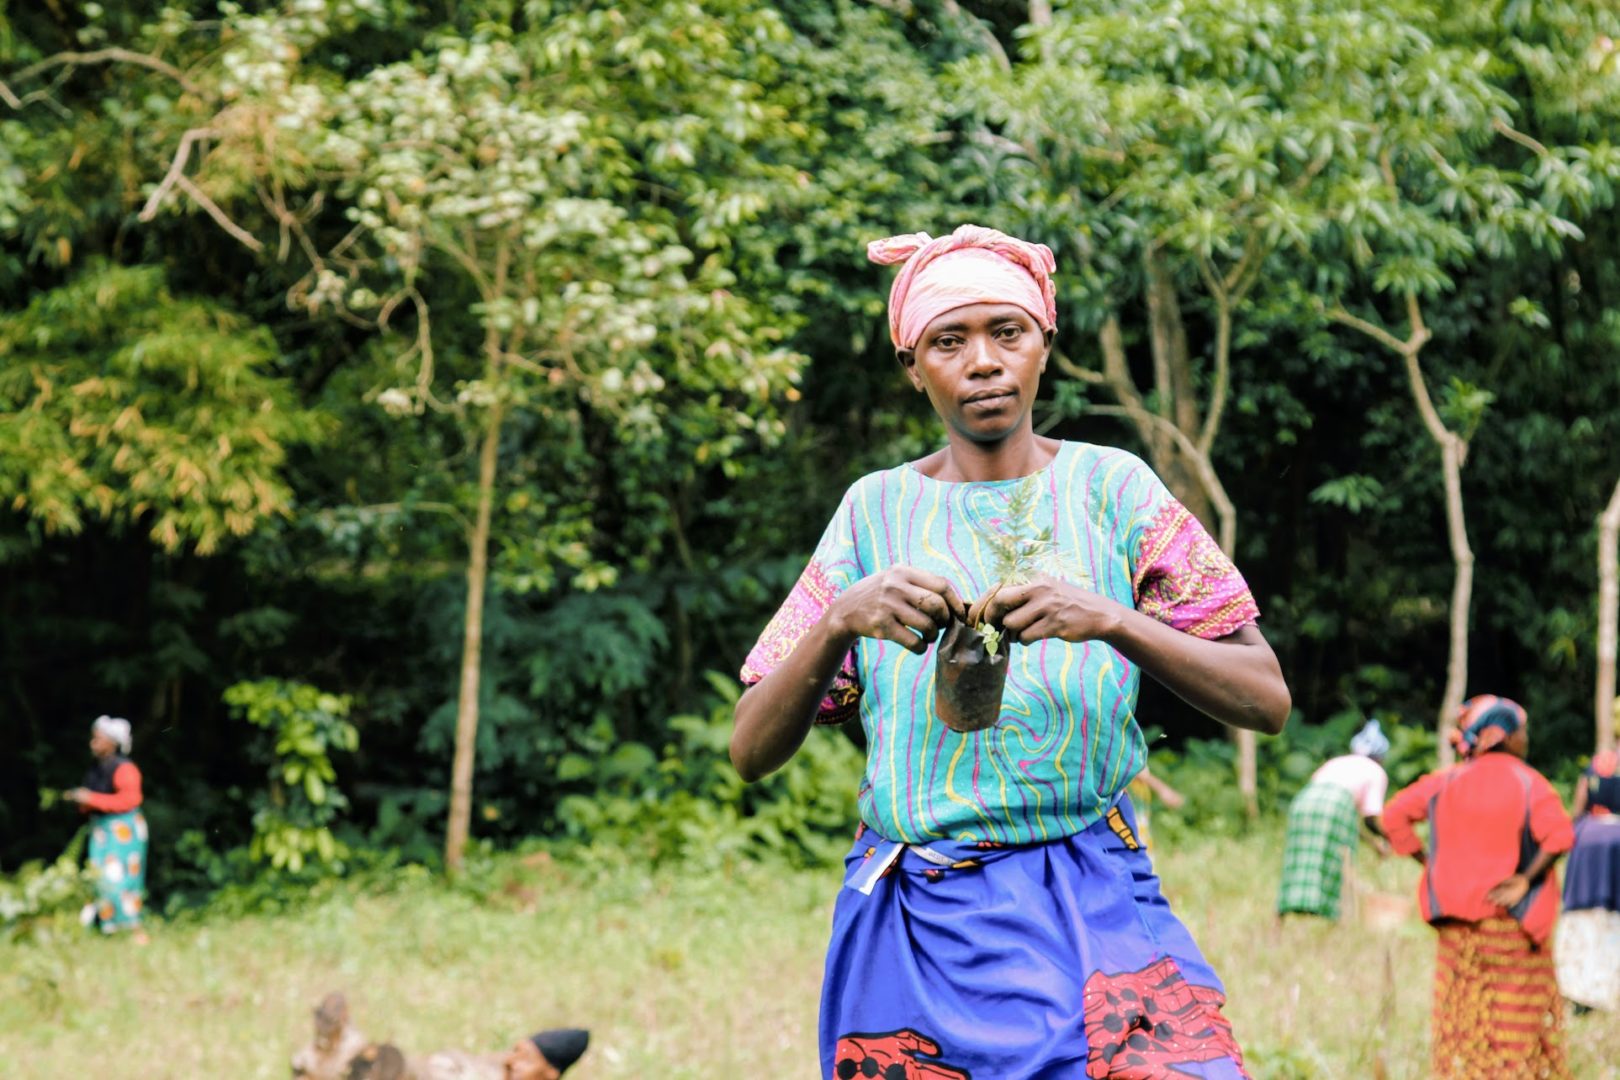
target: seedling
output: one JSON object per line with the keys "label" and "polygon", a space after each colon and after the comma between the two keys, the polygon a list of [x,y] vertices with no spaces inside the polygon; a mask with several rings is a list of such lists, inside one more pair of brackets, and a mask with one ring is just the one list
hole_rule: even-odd
{"label": "seedling", "polygon": [[1001,630],[982,615],[1000,588],[1025,584],[1044,573],[1074,581],[1086,579],[1084,573],[1061,558],[1050,526],[1042,527],[1036,522],[1042,479],[1037,474],[1018,483],[1009,494],[1004,514],[986,525],[974,525],[974,532],[988,548],[995,584],[969,609],[965,622],[953,622],[936,651],[935,708],[943,723],[954,732],[967,733],[984,730],[998,722],[1008,663]]}
{"label": "seedling", "polygon": [[996,582],[969,614],[969,624],[983,636],[986,652],[993,657],[999,654],[1002,638],[1001,630],[981,618],[984,609],[1002,587],[1023,585],[1042,574],[1088,584],[1088,576],[1076,563],[1063,557],[1055,542],[1051,525],[1037,526],[1035,518],[1043,478],[1037,473],[1021,480],[1009,496],[1005,515],[987,525],[974,524],[974,532],[990,549]]}

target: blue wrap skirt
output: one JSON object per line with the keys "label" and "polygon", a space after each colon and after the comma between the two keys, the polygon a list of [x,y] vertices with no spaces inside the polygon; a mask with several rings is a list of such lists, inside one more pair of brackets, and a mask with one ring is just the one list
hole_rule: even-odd
{"label": "blue wrap skirt", "polygon": [[827,958],[819,1022],[823,1078],[898,1080],[1169,1080],[1188,1077],[1227,1080],[1246,1078],[1238,1045],[1222,1012],[1224,988],[1163,896],[1149,859],[1136,837],[1134,811],[1123,795],[1107,815],[1081,833],[1048,843],[1016,846],[945,841],[905,846],[863,828],[848,856]]}

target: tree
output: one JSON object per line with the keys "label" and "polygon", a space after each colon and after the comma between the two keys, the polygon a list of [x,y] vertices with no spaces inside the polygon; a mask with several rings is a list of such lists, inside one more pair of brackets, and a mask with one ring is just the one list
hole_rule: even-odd
{"label": "tree", "polygon": [[67,284],[41,293],[24,310],[0,317],[0,502],[26,514],[44,534],[80,532],[87,518],[143,529],[166,552],[188,547],[209,555],[227,538],[244,536],[267,518],[289,515],[293,499],[281,471],[288,446],[316,438],[319,422],[292,402],[286,388],[272,373],[277,350],[266,334],[245,331],[243,319],[211,302],[171,296],[156,269],[91,265]]}
{"label": "tree", "polygon": [[[1282,8],[1264,3],[1123,1],[1101,9],[1064,9],[1031,35],[1024,61],[1006,75],[992,53],[962,67],[972,103],[997,132],[986,140],[1007,167],[1000,192],[1084,267],[1075,291],[1083,320],[1096,328],[1101,360],[1091,365],[1058,360],[1066,374],[1106,390],[1116,403],[1098,411],[1129,417],[1166,483],[1231,546],[1235,516],[1212,459],[1231,387],[1234,318],[1258,287],[1310,319],[1313,306],[1400,354],[1425,432],[1441,448],[1449,538],[1456,570],[1451,601],[1451,651],[1438,728],[1443,736],[1465,691],[1473,564],[1460,483],[1468,442],[1491,400],[1491,394],[1455,377],[1438,407],[1428,389],[1419,355],[1431,338],[1421,303],[1452,289],[1456,270],[1478,254],[1501,259],[1522,241],[1554,249],[1581,232],[1568,218],[1571,169],[1601,173],[1574,153],[1547,149],[1513,128],[1514,101],[1492,83],[1479,51],[1438,41],[1439,18],[1414,6],[1368,10],[1354,1]],[[1146,392],[1136,383],[1121,318],[1125,301],[1141,299],[1152,379]],[[1372,315],[1354,313],[1345,297],[1365,290],[1395,295],[1410,322],[1406,338],[1391,333]],[[1528,168],[1481,163],[1475,148],[1503,138],[1534,153]],[[1185,312],[1190,300],[1208,322],[1207,360],[1195,364]],[[1240,783],[1252,791],[1252,771],[1244,766]]]}
{"label": "tree", "polygon": [[[552,477],[566,477],[590,458],[580,432],[592,417],[609,417],[624,441],[655,443],[666,425],[703,423],[711,432],[700,450],[718,462],[741,448],[737,433],[770,441],[783,433],[773,403],[796,378],[801,357],[779,347],[781,334],[759,302],[731,293],[732,276],[717,259],[699,257],[687,237],[712,248],[727,228],[764,212],[775,186],[799,178],[795,169],[740,174],[754,191],[730,189],[733,173],[674,192],[671,209],[639,198],[645,159],[690,160],[689,131],[724,130],[740,163],[756,141],[791,125],[758,85],[726,75],[729,58],[782,29],[762,8],[727,12],[738,25],[682,20],[672,43],[641,36],[621,10],[570,13],[525,32],[442,39],[409,61],[380,65],[334,94],[322,87],[324,72],[285,60],[307,54],[332,27],[319,12],[237,18],[216,65],[215,113],[181,136],[170,168],[142,214],[152,219],[172,193],[184,195],[255,251],[269,248],[224,208],[254,195],[281,236],[280,250],[301,249],[310,269],[289,295],[296,304],[387,332],[408,321],[398,361],[403,383],[374,389],[377,404],[403,417],[449,416],[476,447],[476,473],[465,492],[447,501],[403,500],[394,509],[442,510],[461,523],[467,544],[466,593],[446,864],[458,868],[468,831],[478,715],[483,616],[504,441],[515,412],[536,418],[526,434],[552,455]],[[552,500],[521,499],[535,538],[512,554],[512,574],[533,583],[568,568],[583,589],[613,581],[614,569],[591,558],[574,525],[590,513],[574,500],[568,523],[538,517]],[[649,88],[663,86],[672,61],[693,83],[677,89],[715,112],[649,135],[620,121],[613,82],[590,71],[625,58]],[[466,303],[472,319],[439,326],[433,312]],[[338,213],[349,228],[325,250],[316,239]],[[441,389],[446,365],[457,375],[448,394]],[[676,12],[653,3],[648,14],[672,19]]]}
{"label": "tree", "polygon": [[1596,750],[1600,751],[1613,750],[1615,743],[1614,725],[1620,701],[1617,697],[1615,677],[1617,643],[1617,625],[1620,621],[1620,482],[1617,483],[1608,504],[1599,520],[1598,566],[1599,592],[1598,600],[1597,675],[1594,709]]}
{"label": "tree", "polygon": [[[1351,3],[1290,10],[1265,4],[1147,2],[1051,12],[1031,7],[1034,29],[1017,66],[993,49],[959,68],[967,98],[990,128],[979,139],[1001,169],[991,193],[1014,204],[1035,230],[1071,257],[1070,300],[1082,327],[1096,333],[1098,360],[1087,362],[1056,354],[1059,370],[1084,386],[1104,389],[1114,404],[1085,405],[1087,413],[1127,417],[1170,490],[1211,528],[1224,552],[1236,556],[1237,514],[1214,459],[1232,391],[1232,356],[1237,318],[1270,270],[1278,246],[1306,244],[1325,216],[1321,175],[1349,146],[1353,117],[1344,81],[1401,61],[1418,43],[1395,34],[1395,16],[1376,16],[1370,37],[1392,34],[1395,42],[1361,54],[1364,13]],[[1257,811],[1254,734],[1237,731],[1239,784],[1252,814]],[[1143,389],[1131,362],[1125,320],[1141,318],[1152,378]],[[1188,309],[1212,334],[1203,349],[1194,349]]]}
{"label": "tree", "polygon": [[[1344,226],[1323,233],[1347,247],[1357,273],[1368,275],[1374,292],[1394,295],[1405,310],[1406,335],[1392,333],[1375,317],[1356,316],[1340,301],[1327,304],[1327,317],[1380,343],[1399,356],[1424,430],[1440,451],[1448,538],[1455,569],[1450,609],[1450,642],[1446,683],[1437,719],[1442,764],[1453,758],[1447,735],[1467,691],[1474,557],[1468,534],[1461,475],[1471,443],[1496,395],[1454,374],[1438,406],[1430,392],[1421,354],[1435,336],[1423,318],[1423,305],[1454,289],[1456,276],[1472,261],[1510,258],[1526,246],[1555,254],[1584,234],[1569,216],[1589,211],[1598,184],[1608,190],[1616,173],[1612,154],[1595,155],[1579,146],[1549,148],[1513,127],[1518,104],[1488,80],[1482,56],[1454,46],[1409,61],[1373,100],[1376,112],[1361,154],[1360,174],[1341,190],[1348,209]],[[1478,148],[1495,142],[1518,149],[1520,160],[1504,165],[1482,160]],[[1533,325],[1547,323],[1539,307],[1522,296],[1509,305],[1514,317]]]}
{"label": "tree", "polygon": [[[690,607],[709,623],[722,590],[747,591],[735,559],[762,530],[789,535],[792,516],[725,525],[729,554],[696,548],[715,520],[747,511],[746,479],[765,471],[800,486],[805,469],[768,453],[786,430],[777,412],[804,358],[782,345],[812,306],[835,315],[815,329],[849,342],[869,323],[879,275],[859,259],[865,240],[914,208],[940,201],[926,190],[943,173],[927,155],[941,106],[891,16],[838,3],[795,7],[792,26],[769,5],[649,3],[512,15],[498,7],[457,12],[451,25],[370,3],[304,3],[198,23],[177,9],[118,15],[118,46],[48,53],[6,76],[5,97],[41,136],[65,143],[122,75],[139,82],[141,107],[122,143],[139,151],[119,172],[148,184],[132,204],[154,248],[184,228],[199,246],[237,244],[264,281],[292,273],[290,322],[347,323],[361,346],[342,360],[320,359],[303,376],[329,410],[379,444],[352,455],[350,476],[326,465],[301,521],[341,550],[395,550],[408,520],[410,554],[425,568],[443,564],[440,544],[460,544],[466,573],[454,822],[468,817],[472,729],[479,709],[480,598],[491,589],[534,594],[537,610],[637,574],[635,603],[664,591],[677,653],[668,706],[681,707],[695,665],[715,663],[692,639],[727,641],[747,631],[691,633]],[[393,435],[337,397],[341,392],[397,418]],[[37,223],[48,250],[73,201]],[[13,177],[0,160],[0,208]],[[187,221],[219,229],[211,239]]]}

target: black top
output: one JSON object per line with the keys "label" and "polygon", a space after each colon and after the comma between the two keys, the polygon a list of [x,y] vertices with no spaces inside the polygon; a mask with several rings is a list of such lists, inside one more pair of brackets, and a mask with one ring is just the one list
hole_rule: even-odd
{"label": "black top", "polygon": [[1588,802],[1588,810],[1601,809],[1613,814],[1620,813],[1620,774],[1613,774],[1606,776],[1598,775],[1596,771],[1588,769],[1586,773]]}
{"label": "black top", "polygon": [[131,761],[123,755],[114,754],[104,759],[98,759],[85,775],[80,786],[92,792],[103,794],[115,794],[114,775],[120,766]]}

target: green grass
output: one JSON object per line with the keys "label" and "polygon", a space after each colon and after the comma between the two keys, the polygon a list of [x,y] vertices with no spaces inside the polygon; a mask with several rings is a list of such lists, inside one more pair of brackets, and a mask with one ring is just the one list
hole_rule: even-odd
{"label": "green grass", "polygon": [[[0,946],[0,1075],[11,1080],[104,1076],[130,1080],[285,1077],[287,1057],[308,1038],[310,1007],[329,989],[343,988],[364,1031],[415,1052],[447,1047],[492,1050],[537,1027],[568,1024],[593,1028],[593,1048],[569,1078],[817,1077],[815,1023],[821,959],[838,874],[743,867],[723,875],[502,860],[495,885],[481,895],[409,878],[386,894],[327,900],[290,916],[205,919],[157,927],[145,949],[65,932],[32,942]],[[1414,918],[1391,932],[1306,922],[1275,928],[1270,914],[1278,841],[1270,834],[1239,842],[1204,842],[1159,853],[1165,889],[1228,984],[1231,1016],[1257,1078],[1369,1078],[1378,1055],[1394,1080],[1425,1076],[1433,934]],[[1594,1013],[1574,1021],[1570,1039],[1576,1077],[1620,1077],[1620,1022]],[[1407,863],[1378,863],[1363,850],[1362,875],[1378,889],[1410,897],[1417,869]]]}

